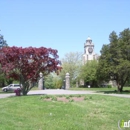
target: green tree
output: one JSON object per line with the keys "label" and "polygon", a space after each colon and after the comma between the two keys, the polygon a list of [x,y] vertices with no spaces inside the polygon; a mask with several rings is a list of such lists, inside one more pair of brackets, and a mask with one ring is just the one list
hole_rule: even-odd
{"label": "green tree", "polygon": [[58,89],[62,88],[63,84],[63,82],[61,78],[57,75],[53,73],[53,78],[54,88]]}
{"label": "green tree", "polygon": [[53,89],[54,87],[53,78],[52,74],[49,74],[49,75],[45,77],[44,82],[45,88],[48,89]]}
{"label": "green tree", "polygon": [[111,60],[110,56],[109,47],[110,49],[109,45],[103,45],[101,52],[101,55],[99,59],[97,71],[97,77],[99,81],[107,81],[107,83],[110,79],[110,74],[109,74],[111,70],[109,64]]}
{"label": "green tree", "polygon": [[83,67],[82,67],[80,72],[79,79],[83,79],[84,81],[85,82],[89,84],[90,85],[92,86],[90,87],[97,87],[98,86],[97,73],[98,61],[94,60],[93,60],[91,61],[90,61],[83,65]]}
{"label": "green tree", "polygon": [[63,83],[60,77],[54,73],[50,73],[47,77],[46,75],[44,82],[45,80],[45,88],[50,89],[60,89],[62,87]]}
{"label": "green tree", "polygon": [[3,47],[9,46],[8,45],[6,41],[6,39],[5,41],[3,35],[0,34],[0,49]]}
{"label": "green tree", "polygon": [[[0,67],[0,87],[6,86],[5,85],[6,78],[5,75],[2,71],[1,66]],[[6,41],[6,39],[5,41],[3,35],[0,34],[0,52],[2,55],[2,48],[8,46],[8,45]]]}
{"label": "green tree", "polygon": [[64,55],[66,56],[61,60],[62,66],[62,70],[60,74],[59,73],[60,78],[61,76],[62,82],[65,78],[66,73],[69,73],[70,75],[70,80],[71,86],[75,85],[73,84],[77,77],[78,77],[80,70],[80,69],[82,65],[82,53],[80,52],[71,52]]}
{"label": "green tree", "polygon": [[106,81],[111,80],[111,79],[116,80],[117,84],[118,91],[120,92],[122,91],[124,86],[127,81],[129,81],[130,71],[130,29],[126,29],[121,32],[120,31],[119,37],[114,31],[110,34],[109,38],[110,42],[108,45],[104,45],[102,48],[101,52],[101,56],[99,60],[99,64],[98,71],[100,73],[99,75],[99,79],[106,80]]}

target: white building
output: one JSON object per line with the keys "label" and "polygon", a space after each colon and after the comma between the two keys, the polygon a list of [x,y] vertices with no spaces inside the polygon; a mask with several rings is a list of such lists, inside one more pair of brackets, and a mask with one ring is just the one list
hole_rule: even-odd
{"label": "white building", "polygon": [[94,43],[93,45],[92,40],[89,36],[86,41],[86,43],[84,43],[84,49],[83,60],[84,64],[88,61],[94,60],[98,60],[98,56],[99,57],[94,51]]}
{"label": "white building", "polygon": [[[83,60],[83,64],[87,63],[88,61],[97,60],[98,60],[98,56],[99,57],[94,51],[94,43],[92,43],[92,40],[89,36],[84,44],[84,49]],[[81,79],[80,81],[80,85],[84,85],[84,80]]]}

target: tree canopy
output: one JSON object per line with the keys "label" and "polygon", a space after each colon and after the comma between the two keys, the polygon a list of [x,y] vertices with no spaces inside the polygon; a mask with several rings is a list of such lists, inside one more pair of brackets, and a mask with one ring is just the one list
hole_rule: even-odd
{"label": "tree canopy", "polygon": [[111,79],[116,80],[118,88],[118,91],[122,92],[124,84],[129,80],[130,72],[130,29],[128,28],[119,33],[119,37],[114,31],[110,34],[109,38],[110,42],[108,45],[103,45],[101,52],[101,57],[100,55],[98,71],[100,73],[99,78],[103,80],[107,80],[107,81]]}
{"label": "tree canopy", "polygon": [[97,72],[98,62],[95,60],[91,60],[93,61],[88,61],[87,63],[82,66],[80,73],[78,78],[81,79],[83,79],[86,84],[87,82],[87,85],[91,85],[93,87],[97,87],[97,82],[98,84],[97,77]]}
{"label": "tree canopy", "polygon": [[46,76],[44,81],[45,81],[44,85],[45,83],[45,88],[48,89],[58,89],[62,88],[63,84],[63,82],[61,78],[60,79],[59,75],[57,75],[54,73],[50,73],[50,74]]}
{"label": "tree canopy", "polygon": [[2,48],[2,53],[0,53],[0,61],[3,72],[5,73],[8,78],[12,78],[16,80],[19,80],[20,84],[22,84],[23,88],[22,90],[24,95],[28,94],[26,93],[34,86],[32,85],[35,81],[36,83],[39,76],[39,73],[42,72],[44,76],[49,74],[49,73],[54,71],[58,74],[61,69],[60,64],[60,60],[59,62],[57,52],[59,51],[49,48],[42,47],[38,48],[30,47],[26,48],[18,47],[13,46],[13,47]]}
{"label": "tree canopy", "polygon": [[62,82],[65,78],[66,73],[69,73],[70,74],[70,78],[71,86],[72,84],[76,79],[79,74],[81,66],[82,66],[82,53],[80,52],[72,52],[65,54],[65,56],[62,60],[61,58],[62,68],[63,68],[60,74],[59,73],[60,78],[61,76]]}

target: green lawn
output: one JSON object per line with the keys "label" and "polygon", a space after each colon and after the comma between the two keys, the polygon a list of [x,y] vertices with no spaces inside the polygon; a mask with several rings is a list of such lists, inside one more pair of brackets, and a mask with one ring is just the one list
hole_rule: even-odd
{"label": "green lawn", "polygon": [[[94,91],[98,93],[118,93],[117,90],[117,88],[115,87],[111,88],[71,88],[68,90],[72,90],[85,91],[83,90],[88,91]],[[119,93],[122,94],[130,94],[130,87],[123,87],[123,92]]]}
{"label": "green lawn", "polygon": [[107,96],[97,95],[85,95],[86,99],[80,102],[75,102],[77,101],[72,102],[50,101],[44,101],[43,99],[44,95],[41,99],[41,95],[36,95],[38,96],[27,96],[13,97],[2,99],[0,99],[0,130],[118,130],[118,129],[117,125],[118,121],[123,119],[127,121],[128,120],[130,119],[130,114],[129,112],[130,108],[130,104],[129,106],[130,99],[128,98],[123,98]]}

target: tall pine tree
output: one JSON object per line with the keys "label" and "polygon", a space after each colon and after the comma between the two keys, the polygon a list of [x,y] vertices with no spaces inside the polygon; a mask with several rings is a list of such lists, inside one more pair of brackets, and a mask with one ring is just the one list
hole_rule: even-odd
{"label": "tall pine tree", "polygon": [[99,60],[99,64],[98,71],[100,74],[99,78],[103,78],[102,79],[107,81],[111,79],[111,78],[115,80],[117,83],[118,91],[120,92],[122,91],[125,84],[129,79],[130,71],[130,29],[126,29],[121,32],[120,33],[118,37],[117,35],[114,31],[110,34],[109,38],[110,42],[108,45],[104,45],[102,48],[101,52],[101,56]]}

